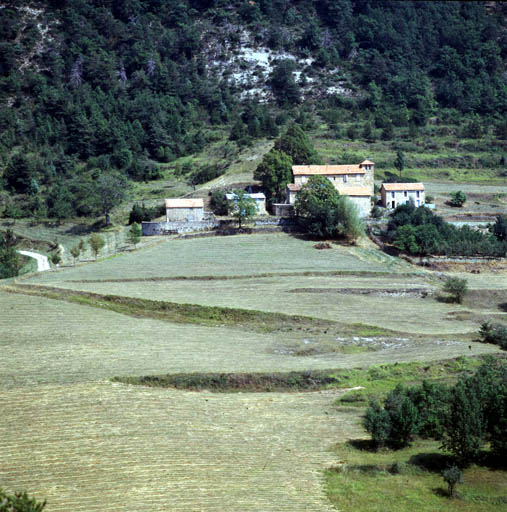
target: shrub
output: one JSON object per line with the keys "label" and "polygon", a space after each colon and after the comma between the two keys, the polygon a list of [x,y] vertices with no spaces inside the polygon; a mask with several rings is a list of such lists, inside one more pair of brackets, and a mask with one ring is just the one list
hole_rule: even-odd
{"label": "shrub", "polygon": [[363,421],[363,425],[367,432],[371,434],[373,440],[378,447],[384,446],[387,442],[389,438],[391,430],[391,424],[389,415],[377,401],[372,401],[366,411]]}
{"label": "shrub", "polygon": [[480,337],[482,342],[495,344],[500,346],[502,349],[507,350],[507,327],[503,325],[499,324],[494,324],[489,321],[486,321],[481,324],[479,332]]}
{"label": "shrub", "polygon": [[0,489],[0,512],[42,512],[46,505],[46,502],[38,502],[34,499],[29,497],[26,492],[22,493],[17,491],[14,495],[9,495]]}
{"label": "shrub", "polygon": [[331,249],[332,247],[330,243],[326,242],[321,242],[314,244],[313,248],[320,250],[327,249]]}
{"label": "shrub", "polygon": [[434,202],[434,197],[431,195],[427,195],[425,201],[427,203],[433,204]]}
{"label": "shrub", "polygon": [[455,277],[449,277],[445,282],[443,287],[443,291],[450,294],[451,299],[455,302],[461,304],[468,290],[468,285],[467,280]]}
{"label": "shrub", "polygon": [[455,488],[457,484],[463,483],[463,471],[455,465],[443,471],[442,475],[445,481],[448,485],[448,493],[451,498],[455,496]]}
{"label": "shrub", "polygon": [[455,191],[457,192],[453,192],[449,195],[451,196],[450,205],[456,207],[462,207],[466,201],[467,198],[465,193],[461,191]]}
{"label": "shrub", "polygon": [[228,215],[229,211],[229,203],[225,196],[225,191],[221,189],[217,189],[212,192],[210,201],[209,205],[214,214],[219,215]]}
{"label": "shrub", "polygon": [[92,251],[96,259],[100,251],[105,245],[105,241],[101,236],[96,233],[95,233],[90,236],[89,240],[89,244]]}

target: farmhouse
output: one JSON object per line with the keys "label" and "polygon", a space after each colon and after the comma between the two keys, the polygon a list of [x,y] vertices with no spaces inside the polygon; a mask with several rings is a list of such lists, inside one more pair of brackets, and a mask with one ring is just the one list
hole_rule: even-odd
{"label": "farmhouse", "polygon": [[418,207],[425,204],[425,198],[424,183],[383,183],[380,190],[382,205],[387,208],[393,209],[402,204],[412,201],[415,206]]}
{"label": "farmhouse", "polygon": [[[244,196],[249,197],[255,201],[257,215],[266,215],[266,198],[264,193],[249,193]],[[224,195],[230,203],[234,202],[236,198],[236,194],[232,193],[228,193]]]}
{"label": "farmhouse", "polygon": [[[361,217],[369,216],[371,208],[371,200],[374,194],[374,162],[366,160],[359,164],[341,165],[297,165],[292,167],[292,171],[294,178],[294,183],[288,184],[286,191],[286,204],[294,205],[298,192],[311,176],[319,175],[327,177],[341,195],[347,196],[359,207]],[[282,207],[278,211],[288,210]],[[275,212],[277,209],[275,204]]]}
{"label": "farmhouse", "polygon": [[202,221],[204,217],[204,203],[202,198],[194,198],[190,199],[180,198],[165,200],[166,214],[166,222],[181,221]]}

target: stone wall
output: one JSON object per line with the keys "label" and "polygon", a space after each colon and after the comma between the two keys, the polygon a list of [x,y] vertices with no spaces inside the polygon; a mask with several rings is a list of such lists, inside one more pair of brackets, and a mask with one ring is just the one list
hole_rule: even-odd
{"label": "stone wall", "polygon": [[167,235],[185,233],[215,229],[219,226],[219,222],[215,219],[207,219],[209,220],[197,221],[190,221],[186,222],[184,221],[162,222],[142,222],[142,236]]}

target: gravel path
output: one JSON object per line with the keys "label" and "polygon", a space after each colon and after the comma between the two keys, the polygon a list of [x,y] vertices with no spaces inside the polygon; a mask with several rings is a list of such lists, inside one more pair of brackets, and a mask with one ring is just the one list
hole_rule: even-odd
{"label": "gravel path", "polygon": [[35,259],[37,260],[37,271],[39,272],[46,271],[50,270],[50,266],[49,262],[48,257],[38,253],[27,251],[18,251],[18,253]]}

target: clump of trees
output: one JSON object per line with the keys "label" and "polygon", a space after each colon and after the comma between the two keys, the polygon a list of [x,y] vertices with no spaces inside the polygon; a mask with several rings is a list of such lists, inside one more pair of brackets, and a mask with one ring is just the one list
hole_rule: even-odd
{"label": "clump of trees", "polygon": [[295,205],[295,211],[300,224],[309,235],[321,238],[333,238],[344,237],[352,242],[364,234],[364,226],[359,214],[357,206],[346,197],[340,195],[331,182],[323,176],[316,175],[311,177],[302,187],[298,194]]}
{"label": "clump of trees", "polygon": [[474,256],[472,255],[504,257],[507,252],[507,241],[488,233],[483,233],[477,230],[472,229],[467,226],[457,227],[445,222],[441,217],[424,207],[417,208],[410,203],[399,206],[393,211],[385,234],[388,241],[392,242],[395,247],[409,254],[420,255]]}
{"label": "clump of trees", "polygon": [[462,376],[454,386],[425,382],[420,386],[407,388],[399,386],[389,393],[384,403],[371,402],[364,416],[363,424],[378,447],[385,446],[396,449],[406,446],[417,436],[441,440],[443,449],[451,453],[460,467],[477,460],[483,448],[489,443],[491,452],[500,459],[507,455],[507,365],[502,361],[496,361],[491,358],[482,365],[474,376]]}
{"label": "clump of trees", "polygon": [[301,165],[322,164],[323,162],[315,150],[310,140],[301,127],[296,124],[292,124],[287,130],[285,134],[276,140],[273,149],[268,152],[254,172],[254,179],[261,181],[268,205],[285,200],[285,191],[287,184],[292,181],[292,165]]}

